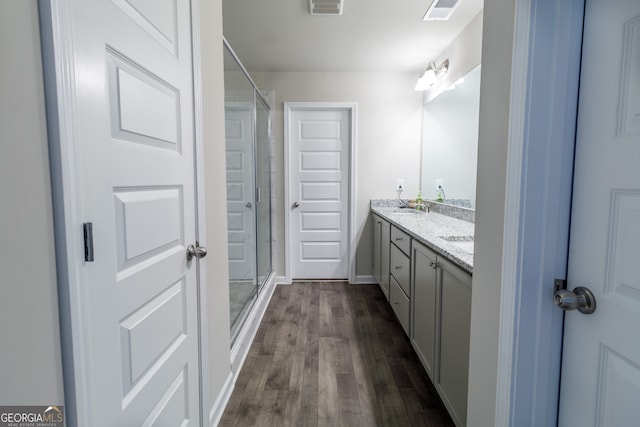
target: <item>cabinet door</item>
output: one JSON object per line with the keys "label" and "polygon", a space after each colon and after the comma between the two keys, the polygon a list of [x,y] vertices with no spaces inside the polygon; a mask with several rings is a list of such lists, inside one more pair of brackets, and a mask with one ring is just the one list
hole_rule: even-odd
{"label": "cabinet door", "polygon": [[386,221],[381,219],[380,228],[380,277],[378,280],[384,294],[389,299],[390,280],[389,276],[390,272],[390,224]]}
{"label": "cabinet door", "polygon": [[440,394],[456,425],[466,425],[469,349],[471,298],[472,289],[471,284],[471,276],[442,258],[437,258],[442,282],[441,291],[441,326],[440,343],[439,378],[437,386],[440,390]]}
{"label": "cabinet door", "polygon": [[381,264],[381,219],[376,215],[372,215],[373,223],[373,237],[374,241],[373,250],[373,273],[378,284],[382,283],[381,282],[381,276],[380,272]]}
{"label": "cabinet door", "polygon": [[438,305],[439,289],[437,281],[438,277],[436,267],[436,256],[434,252],[414,240],[412,247],[412,285],[413,294],[411,298],[413,317],[413,331],[411,339],[412,344],[427,373],[434,384],[437,383],[436,353],[439,327]]}

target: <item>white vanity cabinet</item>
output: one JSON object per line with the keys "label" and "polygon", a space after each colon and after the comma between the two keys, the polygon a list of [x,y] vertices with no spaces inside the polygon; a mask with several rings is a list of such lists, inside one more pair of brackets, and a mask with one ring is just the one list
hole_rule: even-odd
{"label": "white vanity cabinet", "polygon": [[415,240],[412,245],[412,292],[411,299],[413,319],[411,342],[428,374],[435,386],[456,425],[461,426],[466,425],[467,394],[471,300],[471,276],[467,273]]}
{"label": "white vanity cabinet", "polygon": [[390,251],[390,223],[377,215],[372,214],[373,225],[374,229],[374,246],[373,271],[375,278],[387,300],[389,300],[389,288],[390,282],[389,273]]}

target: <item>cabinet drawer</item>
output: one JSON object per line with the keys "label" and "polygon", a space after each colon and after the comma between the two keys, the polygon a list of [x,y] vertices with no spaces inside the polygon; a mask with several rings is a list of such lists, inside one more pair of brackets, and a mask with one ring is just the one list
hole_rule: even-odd
{"label": "cabinet drawer", "polygon": [[390,273],[397,281],[407,296],[411,294],[410,287],[410,258],[403,253],[399,248],[392,244],[390,252]]}
{"label": "cabinet drawer", "polygon": [[411,237],[406,233],[395,226],[391,226],[391,241],[399,248],[408,256],[410,255]]}
{"label": "cabinet drawer", "polygon": [[401,288],[396,280],[391,275],[390,282],[390,301],[392,308],[405,332],[408,336],[409,333],[410,317],[410,301]]}

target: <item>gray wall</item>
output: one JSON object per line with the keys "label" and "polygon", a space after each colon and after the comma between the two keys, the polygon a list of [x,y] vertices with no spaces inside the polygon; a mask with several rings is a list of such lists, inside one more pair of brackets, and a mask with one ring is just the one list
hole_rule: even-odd
{"label": "gray wall", "polygon": [[2,133],[2,154],[0,158],[0,268],[2,274],[2,296],[0,300],[0,404],[44,405],[64,403],[53,232],[53,223],[44,101],[44,94],[37,3],[33,1],[1,1],[0,6],[0,109],[0,129]]}
{"label": "gray wall", "polygon": [[372,229],[369,219],[369,200],[373,198],[396,198],[395,186],[397,177],[405,179],[405,191],[402,197],[415,198],[419,189],[420,175],[422,93],[413,90],[418,76],[413,73],[333,72],[249,72],[260,90],[275,90],[276,100],[274,111],[274,129],[276,165],[276,197],[279,204],[276,219],[276,254],[278,275],[284,275],[284,167],[283,102],[358,102],[358,124],[356,165],[357,171],[357,214],[356,223],[358,240],[356,263],[356,274],[360,276],[372,276]]}
{"label": "gray wall", "polygon": [[201,0],[202,90],[203,111],[204,165],[206,218],[205,228],[206,232],[204,244],[209,249],[209,256],[206,257],[207,303],[208,308],[205,328],[208,333],[208,365],[210,396],[210,404],[214,405],[231,373],[230,336],[229,285],[227,242],[226,179],[224,119],[224,86],[221,0]]}
{"label": "gray wall", "polygon": [[476,203],[475,247],[471,323],[468,410],[467,417],[469,426],[494,426],[495,415],[497,370],[501,293],[506,172],[509,127],[510,95],[515,0],[485,0],[482,53],[482,75],[480,101],[480,114]]}

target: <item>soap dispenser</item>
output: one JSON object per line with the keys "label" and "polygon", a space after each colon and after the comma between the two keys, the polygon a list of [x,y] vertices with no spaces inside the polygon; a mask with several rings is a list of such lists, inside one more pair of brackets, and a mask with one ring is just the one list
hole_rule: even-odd
{"label": "soap dispenser", "polygon": [[418,193],[415,206],[416,210],[422,210],[424,207],[423,200],[421,195],[421,191],[419,189]]}
{"label": "soap dispenser", "polygon": [[440,184],[436,192],[436,201],[439,202],[443,202],[444,198],[444,191],[442,186]]}

